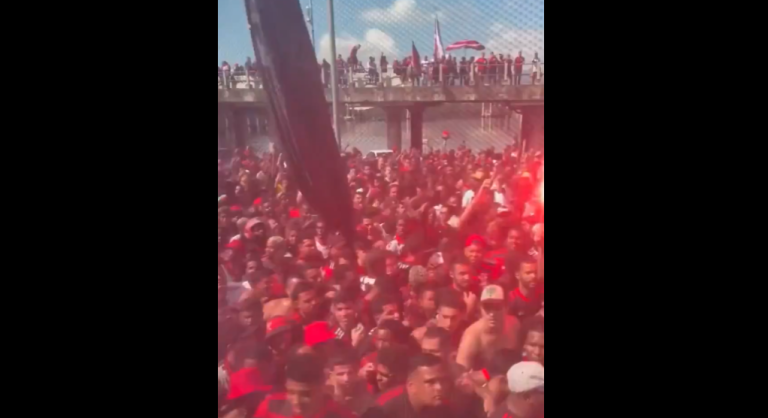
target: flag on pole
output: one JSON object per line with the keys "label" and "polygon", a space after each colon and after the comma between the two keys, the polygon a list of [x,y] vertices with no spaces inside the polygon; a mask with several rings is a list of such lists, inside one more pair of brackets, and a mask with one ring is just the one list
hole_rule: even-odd
{"label": "flag on pole", "polygon": [[412,50],[411,63],[414,69],[414,73],[419,74],[421,69],[421,65],[420,63],[421,61],[420,56],[415,46],[415,44],[412,40]]}
{"label": "flag on pole", "polygon": [[444,49],[441,37],[439,21],[435,16],[435,21],[434,44],[434,57],[436,61],[442,59],[444,55]]}

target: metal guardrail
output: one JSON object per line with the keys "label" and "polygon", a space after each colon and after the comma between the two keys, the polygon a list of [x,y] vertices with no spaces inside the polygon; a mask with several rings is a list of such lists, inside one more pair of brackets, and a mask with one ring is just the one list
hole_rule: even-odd
{"label": "metal guardrail", "polygon": [[[523,70],[516,74],[513,69],[514,65],[509,63],[494,65],[488,64],[484,65],[486,71],[480,71],[478,63],[473,63],[471,71],[462,71],[460,67],[454,73],[445,74],[443,67],[439,65],[437,75],[430,69],[430,74],[423,74],[413,79],[393,74],[393,67],[388,67],[388,72],[383,75],[377,71],[373,72],[359,71],[350,72],[348,68],[340,73],[338,86],[342,88],[353,87],[375,87],[394,88],[406,86],[435,86],[439,85],[454,86],[472,86],[480,82],[486,85],[517,85],[544,84],[544,62],[538,64],[539,70],[536,81],[532,79],[534,64],[530,63],[523,64]],[[263,87],[260,79],[255,71],[218,71],[218,89],[259,89]],[[328,80],[329,76],[328,72],[320,70],[322,80],[326,87],[330,87]]]}

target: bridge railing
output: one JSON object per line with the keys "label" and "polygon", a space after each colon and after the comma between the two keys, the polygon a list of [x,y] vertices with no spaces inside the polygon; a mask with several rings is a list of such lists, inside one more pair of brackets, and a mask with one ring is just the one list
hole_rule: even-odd
{"label": "bridge railing", "polygon": [[[394,74],[394,69],[390,66],[387,73],[380,73],[378,69],[366,71],[350,71],[346,69],[339,72],[339,81],[338,86],[342,88],[355,87],[373,87],[394,88],[406,86],[436,86],[440,85],[453,86],[473,86],[481,83],[485,85],[527,85],[544,83],[544,63],[527,63],[517,69],[511,64],[506,62],[501,64],[491,65],[481,65],[474,63],[470,66],[459,65],[454,71],[448,71],[445,66],[429,67],[429,75],[424,71],[418,77],[408,77],[407,67]],[[218,89],[262,89],[262,82],[256,71],[242,71],[218,71]],[[320,69],[321,79],[326,87],[330,87],[330,76],[329,71]]]}

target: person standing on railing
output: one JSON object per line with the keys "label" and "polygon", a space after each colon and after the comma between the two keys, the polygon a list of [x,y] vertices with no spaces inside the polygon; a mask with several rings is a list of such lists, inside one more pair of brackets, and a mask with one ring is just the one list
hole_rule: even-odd
{"label": "person standing on railing", "polygon": [[368,67],[367,69],[369,78],[369,82],[373,84],[378,84],[378,75],[376,66],[375,59],[374,57],[369,57]]}
{"label": "person standing on railing", "polygon": [[232,88],[236,88],[239,83],[243,81],[242,79],[238,79],[238,78],[246,76],[246,72],[245,68],[237,63],[236,63],[232,71]]}
{"label": "person standing on railing", "polygon": [[468,85],[468,71],[470,64],[466,59],[466,57],[462,57],[462,58],[459,64],[459,73],[460,85],[463,86]]}
{"label": "person standing on railing", "polygon": [[323,59],[321,67],[322,67],[323,75],[323,82],[325,87],[327,88],[330,86],[331,74],[331,67],[329,61],[328,63],[326,59]]}
{"label": "person standing on railing", "polygon": [[413,86],[421,86],[420,71],[420,61],[411,59],[406,69],[407,78],[411,81]]}
{"label": "person standing on railing", "polygon": [[402,81],[404,84],[410,81],[413,82],[412,75],[414,72],[409,70],[412,65],[412,57],[406,57],[402,60],[401,65]]}
{"label": "person standing on railing", "polygon": [[449,87],[453,85],[453,80],[455,80],[458,73],[456,70],[456,58],[452,58],[449,54],[446,64],[447,69],[443,77],[447,77]]}
{"label": "person standing on railing", "polygon": [[497,76],[502,71],[499,71],[499,64],[500,62],[497,56],[492,51],[489,61],[489,67],[490,83],[491,85],[496,84]]}
{"label": "person standing on railing", "polygon": [[435,60],[432,63],[431,67],[432,83],[434,85],[438,85],[439,81],[440,73],[440,67],[442,63],[442,62]]}
{"label": "person standing on railing", "polygon": [[380,58],[380,64],[381,76],[382,78],[386,78],[388,71],[388,66],[389,64],[386,57],[382,51]]}
{"label": "person standing on railing", "polygon": [[406,57],[400,62],[399,69],[402,84],[404,85],[409,81],[409,77],[408,68],[410,64],[410,57]]}
{"label": "person standing on railing", "polygon": [[223,61],[221,69],[222,73],[222,78],[223,86],[226,90],[231,88],[231,68],[227,61]]}
{"label": "person standing on railing", "polygon": [[350,69],[351,73],[353,73],[357,70],[359,63],[357,56],[357,53],[361,46],[362,45],[358,44],[354,46],[353,47],[350,53],[349,59]]}
{"label": "person standing on railing", "polygon": [[532,84],[536,84],[539,79],[541,74],[540,67],[540,61],[537,53],[536,52],[532,61],[532,75],[531,73]]}
{"label": "person standing on railing", "polygon": [[505,78],[506,70],[505,59],[504,54],[499,54],[498,57],[498,67],[497,74],[499,81],[500,84],[504,82]]}
{"label": "person standing on railing", "polygon": [[250,57],[247,57],[245,65],[245,69],[249,77],[248,78],[248,82],[252,84],[255,84],[256,73],[257,73],[255,66],[252,61]]}
{"label": "person standing on railing", "polygon": [[523,70],[523,66],[525,62],[522,51],[519,51],[519,55],[515,58],[514,63],[514,85],[520,85],[521,83],[522,74]]}
{"label": "person standing on railing", "polygon": [[344,59],[343,59],[341,54],[339,54],[336,60],[337,72],[337,77],[340,79],[336,82],[341,86],[345,87],[347,86],[348,78],[346,75],[347,70]]}
{"label": "person standing on railing", "polygon": [[487,65],[489,61],[485,58],[485,54],[483,51],[480,58],[475,61],[476,65],[476,74],[480,76],[480,83],[484,85],[487,79],[488,69]]}
{"label": "person standing on railing", "polygon": [[[453,72],[452,70],[453,78],[454,80],[458,80],[459,78],[459,60],[455,57],[453,57]],[[451,85],[452,85],[456,82],[455,81],[453,81]]]}
{"label": "person standing on railing", "polygon": [[504,61],[505,65],[505,71],[506,77],[510,80],[510,84],[514,84],[513,69],[513,58],[512,60],[513,55],[511,53],[509,54],[508,54]]}

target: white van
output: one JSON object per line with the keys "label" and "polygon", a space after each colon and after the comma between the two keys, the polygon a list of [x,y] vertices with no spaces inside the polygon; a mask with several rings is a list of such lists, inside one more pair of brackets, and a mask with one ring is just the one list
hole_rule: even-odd
{"label": "white van", "polygon": [[390,154],[394,154],[392,150],[375,150],[371,151],[366,154],[366,158],[373,158],[377,159],[378,157]]}

